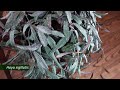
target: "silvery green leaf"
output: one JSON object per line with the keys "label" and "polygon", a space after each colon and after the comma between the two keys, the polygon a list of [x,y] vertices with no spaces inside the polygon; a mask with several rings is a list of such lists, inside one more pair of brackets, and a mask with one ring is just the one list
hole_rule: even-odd
{"label": "silvery green leaf", "polygon": [[64,21],[63,26],[63,31],[65,36],[68,37],[69,35],[69,25],[67,21]]}
{"label": "silvery green leaf", "polygon": [[59,74],[56,75],[60,77],[58,78],[63,78],[63,74],[62,76],[60,72]]}
{"label": "silvery green leaf", "polygon": [[[16,19],[16,26],[22,21],[25,15],[25,12],[24,11],[20,11],[20,13],[19,13],[17,18]],[[18,17],[19,17],[19,18],[18,19]]]}
{"label": "silvery green leaf", "polygon": [[74,61],[73,65],[70,65],[69,68],[69,72],[73,70],[76,64]]}
{"label": "silvery green leaf", "polygon": [[65,11],[65,12],[67,16],[68,22],[71,23],[72,23],[72,15],[70,11]]}
{"label": "silvery green leaf", "polygon": [[75,48],[74,44],[69,44],[62,47],[62,49],[63,52],[68,52],[73,51],[74,46]]}
{"label": "silvery green leaf", "polygon": [[76,47],[78,52],[79,50],[80,52],[81,48],[78,44]]}
{"label": "silvery green leaf", "polygon": [[8,40],[5,45],[5,46],[9,46],[10,44],[10,40]]}
{"label": "silvery green leaf", "polygon": [[40,16],[40,17],[44,15],[46,12],[47,11],[36,11],[32,14],[28,14],[31,16],[36,17]]}
{"label": "silvery green leaf", "polygon": [[83,54],[84,60],[85,58],[86,63],[88,63],[88,62],[87,58],[85,54]]}
{"label": "silvery green leaf", "polygon": [[61,37],[65,37],[61,32],[57,31],[52,31],[51,34],[57,36]]}
{"label": "silvery green leaf", "polygon": [[102,16],[98,14],[95,13],[95,16],[99,18],[102,18]]}
{"label": "silvery green leaf", "polygon": [[62,16],[63,12],[64,11],[56,11],[56,13],[60,16]]}
{"label": "silvery green leaf", "polygon": [[82,20],[79,19],[81,18],[77,17],[79,16],[73,15],[73,19],[80,25],[82,24]]}
{"label": "silvery green leaf", "polygon": [[74,30],[76,36],[79,41],[79,35],[77,31],[78,30]]}
{"label": "silvery green leaf", "polygon": [[69,70],[73,75],[76,71],[78,66],[78,59],[75,59],[75,63],[74,61],[73,65],[71,65]]}
{"label": "silvery green leaf", "polygon": [[[5,29],[8,29],[12,27],[17,26],[24,17],[24,12],[20,11],[16,11],[18,12],[12,12],[7,20],[5,25]],[[18,17],[19,17],[19,18],[18,19]]]}
{"label": "silvery green leaf", "polygon": [[40,16],[40,18],[43,17],[45,15],[46,11],[35,11],[34,13],[30,14],[29,15],[35,18],[34,19],[36,22]]}
{"label": "silvery green leaf", "polygon": [[51,48],[55,47],[56,43],[53,39],[52,37],[48,36],[47,40],[49,45],[50,45]]}
{"label": "silvery green leaf", "polygon": [[68,41],[71,35],[71,31],[69,29],[68,22],[66,21],[64,21],[63,30],[65,36],[67,41]]}
{"label": "silvery green leaf", "polygon": [[42,52],[41,54],[45,60],[47,64],[47,61],[50,61],[51,63],[51,58],[50,57],[46,52],[44,53]]}
{"label": "silvery green leaf", "polygon": [[[94,12],[95,11],[90,11],[90,15],[92,16],[92,19],[96,26],[96,18]],[[93,25],[93,24],[92,23],[92,25]]]}
{"label": "silvery green leaf", "polygon": [[46,20],[48,27],[51,28],[51,25],[52,17],[50,13],[48,16],[47,14]]}
{"label": "silvery green leaf", "polygon": [[29,70],[25,73],[24,77],[29,77],[27,76],[31,75],[31,73],[32,73],[34,69],[34,65],[32,65]]}
{"label": "silvery green leaf", "polygon": [[62,78],[65,77],[65,71],[63,70],[61,70],[61,74]]}
{"label": "silvery green leaf", "polygon": [[17,26],[23,19],[25,15],[24,11],[20,11],[17,16],[14,20],[13,22],[13,26]]}
{"label": "silvery green leaf", "polygon": [[35,40],[35,37],[33,33],[31,33],[31,34],[27,39],[31,40]]}
{"label": "silvery green leaf", "polygon": [[48,75],[51,79],[59,79],[59,78],[56,74],[52,73],[49,71],[47,71]]}
{"label": "silvery green leaf", "polygon": [[73,70],[72,74],[74,74],[76,71],[78,67],[78,63],[77,61],[76,65]]}
{"label": "silvery green leaf", "polygon": [[5,27],[5,29],[8,29],[12,27],[14,22],[17,17],[19,13],[14,13],[12,11],[9,17],[6,22]]}
{"label": "silvery green leaf", "polygon": [[80,64],[82,66],[85,64],[81,61]]}
{"label": "silvery green leaf", "polygon": [[53,64],[51,61],[46,60],[46,64],[49,66]]}
{"label": "silvery green leaf", "polygon": [[52,14],[51,17],[54,18],[58,18],[59,16],[55,14]]}
{"label": "silvery green leaf", "polygon": [[94,13],[98,18],[102,18],[104,16],[108,14],[109,13],[104,13],[94,12]]}
{"label": "silvery green leaf", "polygon": [[85,29],[81,26],[79,24],[73,23],[84,36],[86,40],[87,41],[88,41],[87,38],[87,33]]}
{"label": "silvery green leaf", "polygon": [[47,26],[38,25],[38,26],[35,27],[39,30],[37,31],[39,31],[46,34],[52,34],[51,28],[50,30]]}
{"label": "silvery green leaf", "polygon": [[88,34],[91,35],[93,34],[93,32],[90,25],[88,25],[88,30],[89,28]]}
{"label": "silvery green leaf", "polygon": [[81,52],[84,53],[88,48],[91,42],[91,38],[88,34],[88,42],[87,43],[83,48]]}
{"label": "silvery green leaf", "polygon": [[98,40],[96,38],[95,43],[95,47],[94,45],[95,52],[99,51],[100,50],[100,46]]}
{"label": "silvery green leaf", "polygon": [[46,73],[45,69],[43,68],[42,67],[40,62],[37,62],[37,66],[39,70],[39,71],[42,75]]}
{"label": "silvery green leaf", "polygon": [[62,62],[60,63],[62,67],[63,66],[67,64],[67,62]]}
{"label": "silvery green leaf", "polygon": [[31,34],[29,38],[29,39],[33,40],[37,40],[37,37],[35,36],[37,36],[35,31],[33,27],[31,26],[30,25]]}
{"label": "silvery green leaf", "polygon": [[56,73],[56,69],[55,65],[52,65],[52,70],[55,75]]}
{"label": "silvery green leaf", "polygon": [[47,46],[45,47],[44,47],[47,54],[48,54],[48,56],[51,51],[51,49]]}
{"label": "silvery green leaf", "polygon": [[64,53],[60,53],[60,54],[56,56],[56,58],[60,58],[66,55],[73,53],[74,52],[66,52]]}
{"label": "silvery green leaf", "polygon": [[38,69],[34,75],[33,79],[35,79],[39,78],[43,79],[43,73],[42,75],[40,71],[39,70],[41,69]]}
{"label": "silvery green leaf", "polygon": [[25,50],[35,51],[36,50],[42,45],[38,43],[39,44],[35,43],[34,44],[27,46],[18,45],[16,44],[15,46],[20,49]]}
{"label": "silvery green leaf", "polygon": [[52,52],[49,54],[51,58],[60,69],[62,69],[62,67],[56,58],[54,54],[54,52]]}
{"label": "silvery green leaf", "polygon": [[95,45],[93,44],[95,43],[91,43],[90,45],[91,47],[90,51],[93,52],[93,49]]}
{"label": "silvery green leaf", "polygon": [[36,71],[35,68],[32,73],[28,76],[30,79],[33,79],[35,75],[34,75]]}
{"label": "silvery green leaf", "polygon": [[90,35],[91,40],[90,45],[89,43],[88,49],[91,53],[94,47],[93,39],[95,39],[91,36]]}
{"label": "silvery green leaf", "polygon": [[55,55],[57,55],[61,53],[59,52],[61,51],[57,50],[55,51]]}
{"label": "silvery green leaf", "polygon": [[3,33],[2,38],[10,31],[10,29],[6,29]]}
{"label": "silvery green leaf", "polygon": [[23,33],[24,35],[27,29],[30,25],[30,23],[26,23],[23,28]]}
{"label": "silvery green leaf", "polygon": [[38,65],[40,65],[43,69],[47,70],[48,68],[48,67],[45,61],[41,55],[36,52],[33,52],[34,56],[37,61]]}
{"label": "silvery green leaf", "polygon": [[14,34],[18,31],[14,30],[11,30],[10,33],[10,41],[11,45],[15,45],[14,38],[15,38]]}
{"label": "silvery green leaf", "polygon": [[7,15],[6,15],[1,18],[0,19],[7,19],[13,11],[9,11]]}
{"label": "silvery green leaf", "polygon": [[56,46],[52,51],[54,52],[58,49],[64,46],[67,42],[65,37],[61,38],[58,42]]}
{"label": "silvery green leaf", "polygon": [[93,31],[94,35],[94,36],[98,38],[100,42],[102,42],[98,33],[97,29],[93,26],[91,24],[91,30]]}
{"label": "silvery green leaf", "polygon": [[74,43],[78,42],[77,41],[77,38],[76,37],[73,32],[71,35],[71,41],[69,42]]}
{"label": "silvery green leaf", "polygon": [[81,68],[79,63],[78,68],[78,72],[80,76],[81,73]]}
{"label": "silvery green leaf", "polygon": [[42,45],[40,45],[37,50],[37,53],[38,51],[41,55],[42,52],[41,51]]}
{"label": "silvery green leaf", "polygon": [[44,32],[43,34],[39,29],[38,31],[38,35],[41,42],[44,47],[47,46],[47,39],[45,35],[44,36]]}

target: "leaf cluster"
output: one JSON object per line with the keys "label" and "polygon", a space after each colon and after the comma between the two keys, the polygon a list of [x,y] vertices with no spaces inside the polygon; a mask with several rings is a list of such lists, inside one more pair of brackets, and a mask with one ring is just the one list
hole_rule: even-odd
{"label": "leaf cluster", "polygon": [[[94,53],[100,50],[101,48],[101,41],[98,31],[99,33],[99,25],[97,22],[96,18],[102,18],[102,17],[107,14],[102,14],[95,11],[9,11],[8,14],[0,19],[0,25],[3,29],[3,31],[2,38],[7,37],[5,36],[9,35],[9,38],[7,42],[2,42],[5,46],[9,46],[16,50],[16,55],[12,58],[11,58],[6,62],[3,64],[13,64],[13,62],[17,64],[29,64],[30,66],[30,70],[26,71],[25,72],[24,77],[35,79],[39,78],[44,79],[51,79],[68,78],[76,72],[80,73],[81,75],[81,70],[85,64],[89,62],[88,58],[90,53]],[[2,22],[3,19],[6,19],[6,23],[4,25]],[[19,43],[16,42],[17,38],[19,41]]]}

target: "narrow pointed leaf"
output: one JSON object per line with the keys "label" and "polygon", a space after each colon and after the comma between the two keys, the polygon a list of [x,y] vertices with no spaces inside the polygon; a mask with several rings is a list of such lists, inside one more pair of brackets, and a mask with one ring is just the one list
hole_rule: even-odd
{"label": "narrow pointed leaf", "polygon": [[16,30],[12,30],[11,32],[10,30],[10,41],[11,45],[15,45],[14,38],[15,38],[14,35]]}
{"label": "narrow pointed leaf", "polygon": [[47,40],[49,45],[51,46],[51,48],[55,47],[56,43],[53,39],[52,37],[48,36]]}
{"label": "narrow pointed leaf", "polygon": [[23,30],[23,31],[24,36],[27,29],[30,25],[30,23],[28,23],[24,25]]}
{"label": "narrow pointed leaf", "polygon": [[73,15],[73,19],[80,25],[82,24],[82,20],[79,19],[81,18],[77,17],[79,16]]}
{"label": "narrow pointed leaf", "polygon": [[69,39],[71,35],[71,31],[69,29],[68,22],[66,21],[64,21],[63,31],[66,38],[66,40],[70,40]]}
{"label": "narrow pointed leaf", "polygon": [[68,22],[71,23],[72,21],[72,16],[70,11],[65,11],[65,12],[67,16]]}
{"label": "narrow pointed leaf", "polygon": [[32,74],[32,73],[34,69],[34,65],[32,65],[29,70],[25,73],[24,77],[27,77]]}
{"label": "narrow pointed leaf", "polygon": [[43,34],[39,29],[38,31],[38,35],[41,42],[44,47],[47,46],[47,39],[45,35],[44,36],[44,32]]}
{"label": "narrow pointed leaf", "polygon": [[36,50],[42,45],[40,44],[38,44],[34,43],[34,44],[27,46],[18,45],[16,44],[15,46],[20,49],[25,50],[35,51]]}
{"label": "narrow pointed leaf", "polygon": [[75,23],[73,23],[84,36],[87,42],[87,33],[85,29],[79,25]]}
{"label": "narrow pointed leaf", "polygon": [[52,33],[50,34],[61,37],[65,37],[61,32],[57,31],[52,31]]}
{"label": "narrow pointed leaf", "polygon": [[51,34],[52,33],[51,29],[50,29],[46,26],[38,25],[36,28],[43,33],[47,34]]}
{"label": "narrow pointed leaf", "polygon": [[54,64],[52,67],[52,70],[55,75],[56,73],[56,68]]}
{"label": "narrow pointed leaf", "polygon": [[41,55],[36,52],[33,52],[34,56],[37,61],[37,62],[43,69],[47,70],[48,68],[48,67],[45,61]]}
{"label": "narrow pointed leaf", "polygon": [[52,79],[59,79],[59,77],[53,73],[52,73],[49,71],[47,72],[49,77]]}

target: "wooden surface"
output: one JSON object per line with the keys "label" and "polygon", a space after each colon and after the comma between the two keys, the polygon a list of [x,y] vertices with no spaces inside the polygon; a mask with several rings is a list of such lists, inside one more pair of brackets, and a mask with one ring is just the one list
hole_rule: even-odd
{"label": "wooden surface", "polygon": [[[92,61],[90,65],[82,71],[91,72],[90,74],[81,75],[80,78],[83,79],[120,79],[120,11],[110,11],[108,12],[109,14],[102,19],[99,20],[99,21],[102,25],[103,29],[100,30],[100,36],[102,40],[102,46],[104,50],[104,57],[101,58],[101,52],[96,54],[92,54],[92,58],[91,62]],[[0,74],[0,79],[6,79],[6,77],[3,71],[1,69]],[[15,78],[19,77],[20,73],[19,75],[20,72],[16,73],[14,73],[12,74],[13,78]],[[111,32],[106,31],[105,32],[105,28],[109,30]]]}

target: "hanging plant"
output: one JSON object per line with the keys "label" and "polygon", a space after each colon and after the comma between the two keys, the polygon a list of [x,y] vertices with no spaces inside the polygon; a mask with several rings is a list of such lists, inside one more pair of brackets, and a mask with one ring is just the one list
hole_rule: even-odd
{"label": "hanging plant", "polygon": [[[0,43],[3,47],[4,46],[10,47],[17,52],[15,56],[4,63],[3,64],[11,65],[12,64],[19,64],[23,65],[28,64],[30,65],[30,69],[28,71],[24,71],[24,77],[32,79],[38,79],[36,78],[47,79],[48,79],[70,78],[76,71],[80,74],[82,73],[81,69],[85,66],[83,65],[89,62],[88,58],[90,53],[94,53],[101,49],[101,40],[98,32],[99,26],[97,22],[96,18],[102,18],[102,17],[107,14],[102,14],[95,11],[8,11],[8,13],[3,17],[1,17],[0,25],[3,30],[4,31],[0,34],[2,35],[2,39],[6,38],[8,35],[8,40],[4,41],[4,40]],[[6,20],[5,24],[3,24],[2,20],[6,19],[4,20]]]}

